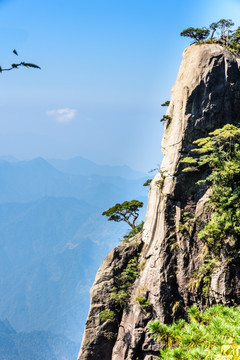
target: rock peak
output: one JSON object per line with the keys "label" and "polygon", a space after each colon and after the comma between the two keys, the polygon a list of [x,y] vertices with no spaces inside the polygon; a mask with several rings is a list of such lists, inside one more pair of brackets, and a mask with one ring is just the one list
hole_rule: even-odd
{"label": "rock peak", "polygon": [[[208,189],[197,187],[196,181],[205,174],[194,175],[182,172],[181,159],[190,152],[194,140],[207,136],[209,132],[221,127],[227,123],[237,124],[240,120],[240,60],[219,44],[195,44],[188,47],[183,54],[183,58],[176,81],[172,89],[171,100],[167,111],[162,146],[164,157],[159,173],[153,179],[150,188],[148,206],[143,233],[128,244],[121,244],[107,257],[102,266],[105,270],[98,273],[91,292],[92,296],[90,311],[81,350],[79,356],[79,360],[137,360],[151,360],[159,357],[159,347],[154,344],[148,331],[148,321],[157,317],[161,322],[168,323],[180,317],[186,316],[186,308],[196,303],[202,306],[218,302],[229,305],[233,298],[235,303],[239,303],[240,283],[240,261],[231,266],[223,258],[223,262],[214,272],[210,281],[208,296],[203,296],[200,282],[197,286],[194,282],[194,274],[198,272],[203,262],[201,255],[203,245],[197,235],[208,215],[204,209],[204,204],[208,198]],[[110,326],[114,336],[109,340],[103,337],[109,324],[100,322],[99,314],[103,309],[111,307],[110,295],[114,280],[114,269],[123,270],[127,259],[132,257],[134,252],[139,252],[139,274],[131,289],[130,300],[115,323]],[[179,226],[184,208],[189,200],[193,203],[193,210],[197,215],[191,230],[181,232]],[[136,299],[139,295],[152,305],[148,309],[143,308]],[[133,250],[132,243],[137,243],[138,249]]]}

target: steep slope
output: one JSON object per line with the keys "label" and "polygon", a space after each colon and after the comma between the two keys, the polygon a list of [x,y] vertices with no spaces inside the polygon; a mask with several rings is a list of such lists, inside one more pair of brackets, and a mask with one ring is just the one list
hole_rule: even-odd
{"label": "steep slope", "polygon": [[[183,59],[175,85],[173,86],[171,101],[167,113],[169,117],[166,122],[162,145],[164,156],[160,171],[153,180],[150,187],[148,207],[142,239],[144,243],[139,260],[140,272],[131,290],[131,297],[121,314],[121,318],[117,323],[116,337],[103,350],[100,344],[104,335],[103,326],[96,311],[93,318],[92,309],[96,307],[96,301],[101,312],[103,307],[111,308],[111,287],[102,291],[98,285],[104,281],[103,267],[110,273],[115,262],[107,258],[100,269],[92,290],[92,295],[98,290],[99,298],[93,296],[82,345],[78,359],[94,360],[98,359],[111,360],[148,360],[157,358],[160,350],[152,341],[147,329],[148,320],[156,317],[162,322],[167,323],[180,316],[184,317],[186,308],[196,302],[201,306],[218,302],[225,304],[239,303],[240,277],[239,254],[230,263],[223,248],[220,263],[209,276],[208,293],[203,293],[203,277],[198,282],[196,278],[203,264],[203,244],[198,238],[197,234],[207,220],[209,215],[204,209],[204,204],[208,198],[207,188],[196,186],[196,181],[206,176],[206,171],[201,173],[182,173],[183,164],[179,161],[190,152],[194,140],[204,137],[211,131],[229,123],[237,124],[240,120],[240,60],[231,54],[227,49],[215,44],[190,45],[184,52]],[[190,231],[179,230],[185,208],[190,200],[195,220]],[[140,296],[151,304],[147,310],[135,298]],[[88,331],[94,321],[95,331]],[[102,280],[98,277],[102,272]]]}

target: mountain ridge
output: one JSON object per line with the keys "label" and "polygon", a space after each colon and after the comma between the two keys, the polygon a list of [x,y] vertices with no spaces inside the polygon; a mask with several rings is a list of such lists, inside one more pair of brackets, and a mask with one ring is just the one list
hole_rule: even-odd
{"label": "mountain ridge", "polygon": [[77,344],[71,341],[64,336],[55,334],[45,331],[34,331],[26,333],[21,332],[21,333],[16,332],[8,321],[9,320],[0,320],[0,355],[1,359],[22,360],[42,359],[51,360],[72,360],[76,351]]}
{"label": "mountain ridge", "polygon": [[[213,272],[206,275],[208,280],[208,291],[204,290],[204,276],[197,282],[197,274],[201,275],[204,267],[208,269],[206,259],[202,256],[205,244],[198,236],[209,216],[209,212],[204,206],[210,196],[206,185],[198,186],[196,182],[205,178],[208,171],[184,174],[181,160],[190,154],[193,147],[193,141],[207,136],[209,132],[222,127],[227,123],[236,124],[240,123],[240,60],[223,47],[216,44],[193,44],[184,51],[177,79],[172,89],[171,100],[166,115],[162,145],[164,156],[160,170],[151,182],[147,210],[143,233],[130,241],[143,245],[139,257],[139,273],[130,290],[127,303],[115,309],[112,295],[118,279],[126,269],[126,265],[121,263],[121,256],[112,258],[112,253],[123,252],[120,245],[111,252],[100,267],[91,290],[91,304],[78,360],[102,359],[107,360],[150,360],[159,359],[160,344],[154,342],[148,329],[149,321],[157,318],[162,323],[170,323],[175,319],[186,317],[186,309],[193,304],[203,307],[207,304],[221,303],[227,305],[232,303],[239,304],[240,280],[239,254],[231,263],[226,255],[229,242],[227,240],[221,251],[221,262],[216,264]],[[190,201],[192,207],[189,211],[193,214],[193,226],[189,229],[184,227],[184,214]],[[103,320],[101,314],[104,310],[116,312],[115,318]],[[125,246],[124,257],[129,251],[129,262],[132,257],[128,242]],[[104,288],[104,296],[100,295]]]}
{"label": "mountain ridge", "polygon": [[126,165],[118,166],[103,165],[94,163],[94,162],[79,156],[65,160],[57,159],[48,159],[48,162],[53,165],[56,169],[70,174],[81,175],[92,175],[113,176],[118,176],[129,179],[134,179],[146,176],[144,173],[133,169]]}

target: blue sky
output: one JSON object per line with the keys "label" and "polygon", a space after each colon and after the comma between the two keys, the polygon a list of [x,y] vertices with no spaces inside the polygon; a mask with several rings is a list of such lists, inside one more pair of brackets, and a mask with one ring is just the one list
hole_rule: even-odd
{"label": "blue sky", "polygon": [[178,36],[183,29],[190,26],[203,27],[222,18],[231,18],[238,26],[240,22],[240,0],[202,0],[201,2],[172,0],[165,1],[155,0],[44,0],[40,1],[18,0],[0,1],[1,58],[0,65],[7,66],[18,59],[11,53],[15,47],[19,54],[19,60],[33,62],[41,66],[42,70],[22,69],[1,74],[0,106],[1,112],[0,155],[11,155],[21,159],[28,159],[40,156],[47,158],[70,158],[78,155],[103,164],[126,165],[145,171],[157,166],[161,161],[161,141],[163,126],[159,121],[165,111],[160,104],[170,98],[170,90],[176,78],[183,50],[189,44],[189,40]]}

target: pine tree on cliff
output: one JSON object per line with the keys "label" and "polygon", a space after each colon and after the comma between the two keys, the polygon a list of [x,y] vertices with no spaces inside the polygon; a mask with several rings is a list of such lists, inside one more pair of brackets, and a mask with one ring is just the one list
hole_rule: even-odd
{"label": "pine tree on cliff", "polygon": [[134,231],[136,226],[135,224],[137,219],[139,215],[139,209],[143,207],[143,202],[137,200],[133,200],[131,201],[126,201],[121,204],[117,203],[112,207],[102,213],[102,215],[104,215],[108,217],[108,221],[114,221],[118,222],[125,221],[132,229]]}
{"label": "pine tree on cliff", "polygon": [[195,28],[191,27],[184,30],[180,33],[180,35],[185,37],[189,37],[193,39],[197,42],[203,41],[206,40],[209,35],[210,31],[208,29],[202,28]]}

